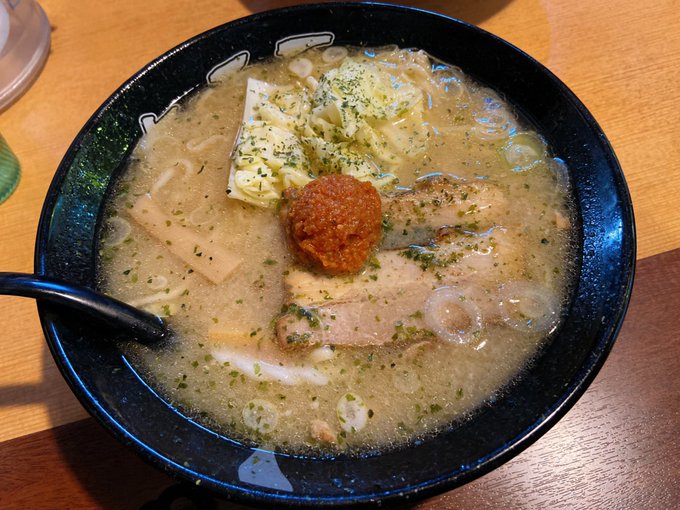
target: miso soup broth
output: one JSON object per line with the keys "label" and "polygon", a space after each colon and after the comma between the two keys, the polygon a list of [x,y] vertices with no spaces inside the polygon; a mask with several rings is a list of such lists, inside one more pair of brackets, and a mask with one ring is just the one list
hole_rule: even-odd
{"label": "miso soup broth", "polygon": [[[295,453],[332,454],[342,451],[352,454],[397,446],[424,436],[467,417],[521,374],[559,322],[570,281],[573,233],[566,168],[534,130],[494,91],[474,81],[457,68],[433,59],[421,51],[386,48],[372,50],[334,47],[254,64],[225,76],[167,113],[138,143],[108,205],[100,248],[101,288],[111,295],[165,317],[177,334],[176,346],[156,350],[130,343],[125,352],[144,376],[171,403],[208,426],[238,440]],[[371,183],[381,195],[382,238],[358,273],[338,275],[325,274],[300,263],[291,250],[283,226],[285,189],[301,189],[319,176],[341,173]]]}

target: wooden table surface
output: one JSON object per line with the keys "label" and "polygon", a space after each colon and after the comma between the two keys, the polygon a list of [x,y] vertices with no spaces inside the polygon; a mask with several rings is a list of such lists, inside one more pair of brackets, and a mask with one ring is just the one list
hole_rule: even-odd
{"label": "wooden table surface", "polygon": [[[603,370],[573,410],[534,445],[498,469],[466,486],[412,506],[419,509],[488,508],[588,508],[655,509],[676,508],[680,499],[680,368],[680,176],[680,1],[676,0],[413,0],[399,3],[434,10],[478,25],[520,47],[548,67],[579,96],[604,129],[620,160],[633,198],[638,236],[638,268],[631,306],[620,335]],[[52,51],[41,74],[27,93],[0,115],[0,130],[21,161],[24,175],[16,192],[0,208],[0,270],[32,272],[35,234],[42,202],[58,163],[82,125],[115,88],[154,57],[194,35],[240,16],[297,2],[265,0],[159,0],[106,2],[41,0],[52,26]],[[83,410],[62,379],[46,347],[33,301],[0,295],[0,508],[159,508],[182,488],[114,441]],[[221,502],[219,508],[243,508]]]}

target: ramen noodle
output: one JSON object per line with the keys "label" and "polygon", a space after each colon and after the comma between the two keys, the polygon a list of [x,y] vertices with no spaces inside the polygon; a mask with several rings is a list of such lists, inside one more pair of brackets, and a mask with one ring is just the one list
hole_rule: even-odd
{"label": "ramen noodle", "polygon": [[[130,344],[125,354],[166,400],[202,423],[239,441],[296,453],[358,453],[398,446],[424,437],[470,415],[520,376],[559,322],[569,283],[573,233],[566,168],[544,141],[501,96],[456,69],[417,50],[333,47],[257,63],[232,73],[173,108],[142,137],[108,205],[100,249],[101,286],[107,293],[166,318],[177,335],[173,346],[160,349]],[[380,219],[380,233],[362,245],[361,259],[339,271],[324,271],[324,265],[304,264],[285,231],[325,225],[321,245],[337,251],[353,235],[339,236],[335,230],[354,221],[353,210],[363,209],[364,198],[358,198],[337,217],[319,194],[295,208],[294,218],[287,218],[286,199],[299,196],[321,176],[345,175],[378,193],[368,217]]]}

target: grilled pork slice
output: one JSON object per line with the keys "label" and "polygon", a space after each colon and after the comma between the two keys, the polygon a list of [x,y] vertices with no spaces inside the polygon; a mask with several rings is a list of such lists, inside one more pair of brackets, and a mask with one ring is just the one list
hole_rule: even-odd
{"label": "grilled pork slice", "polygon": [[329,276],[295,268],[291,269],[285,279],[285,283],[290,301],[303,306],[318,304],[325,304],[338,301],[367,300],[390,289],[397,289],[412,284],[433,284],[436,279],[433,274],[424,274],[423,270],[416,264],[397,250],[391,250],[377,253],[362,273],[349,276]]}
{"label": "grilled pork slice", "polygon": [[387,289],[378,295],[359,295],[350,300],[330,302],[321,306],[303,309],[292,305],[276,325],[277,337],[281,348],[286,349],[318,344],[357,347],[373,345],[380,345],[400,339],[405,340],[421,339],[434,336],[425,328],[422,309],[426,299],[431,290],[429,286],[416,283]]}
{"label": "grilled pork slice", "polygon": [[277,338],[281,348],[286,349],[315,345],[359,346],[380,345],[397,340],[420,341],[434,337],[426,328],[423,316],[424,306],[435,289],[450,285],[454,286],[474,279],[478,284],[496,281],[501,274],[511,277],[522,272],[525,262],[515,243],[511,243],[508,232],[500,229],[483,236],[475,236],[454,231],[441,233],[436,242],[426,246],[412,246],[407,249],[378,252],[372,265],[361,274],[350,278],[329,277],[301,270],[292,270],[287,277],[288,305],[276,325]]}
{"label": "grilled pork slice", "polygon": [[405,247],[411,245],[422,245],[428,243],[435,239],[441,227],[458,227],[466,231],[479,232],[487,230],[494,225],[492,218],[501,216],[507,204],[501,189],[497,185],[484,181],[468,182],[441,175],[434,175],[419,180],[411,191],[391,193],[382,197],[383,223],[384,228],[381,249],[387,250]]}

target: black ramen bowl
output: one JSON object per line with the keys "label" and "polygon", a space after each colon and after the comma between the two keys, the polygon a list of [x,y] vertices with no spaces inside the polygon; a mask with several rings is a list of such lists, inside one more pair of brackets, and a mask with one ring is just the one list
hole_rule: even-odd
{"label": "black ramen bowl", "polygon": [[161,469],[179,479],[242,502],[267,506],[330,506],[401,502],[454,488],[485,473],[518,454],[555,424],[583,393],[607,357],[623,319],[630,296],[635,263],[635,239],[632,207],[623,174],[604,134],[581,102],[546,68],[516,48],[479,28],[433,13],[398,6],[350,3],[292,7],[255,15],[220,26],[186,42],[157,58],[120,87],[93,115],[72,144],[59,167],[46,199],[37,236],[35,272],[90,286],[96,286],[96,241],[102,218],[103,202],[125,165],[129,153],[148,126],[184,97],[208,86],[218,72],[272,56],[293,45],[350,45],[379,46],[389,44],[424,49],[436,58],[457,65],[475,79],[495,89],[519,110],[544,135],[555,154],[567,163],[577,205],[578,224],[578,280],[573,289],[565,320],[524,375],[497,399],[478,410],[473,419],[455,424],[430,439],[365,458],[316,459],[255,450],[203,427],[165,401],[143,381],[118,348],[111,331],[59,307],[41,302],[38,309],[47,341],[58,366],[82,404],[113,436]]}

